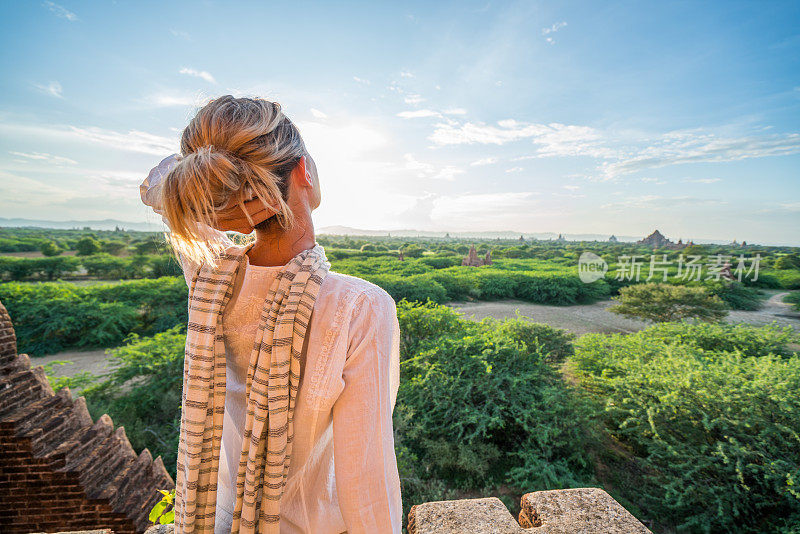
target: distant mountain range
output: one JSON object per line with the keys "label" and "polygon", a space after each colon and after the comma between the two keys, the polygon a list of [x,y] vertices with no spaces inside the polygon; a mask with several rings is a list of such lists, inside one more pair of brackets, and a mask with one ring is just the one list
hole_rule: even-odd
{"label": "distant mountain range", "polygon": [[[560,234],[550,232],[534,233],[509,231],[463,232],[428,231],[409,229],[387,230],[369,230],[335,225],[316,229],[318,234],[378,237],[390,235],[394,237],[418,237],[441,238],[447,235],[456,238],[497,239],[517,239],[521,234],[525,239],[556,240]],[[0,218],[0,227],[31,227],[65,229],[78,229],[87,227],[98,230],[113,230],[118,227],[122,229],[129,230],[152,232],[164,232],[164,225],[155,223],[122,221],[117,219],[56,221],[19,218]],[[563,234],[563,238],[568,241],[606,241],[611,237],[607,234]],[[616,235],[617,239],[621,242],[634,242],[640,240],[642,236],[630,236]],[[714,240],[694,239],[694,243],[729,243],[724,240]]]}
{"label": "distant mountain range", "polygon": [[150,232],[160,232],[164,230],[164,226],[160,224],[141,222],[133,222],[110,219],[83,221],[76,220],[62,221],[41,220],[18,218],[4,218],[0,217],[0,227],[30,227],[64,229],[81,229],[87,227],[97,230],[113,230],[117,227],[121,229]]}
{"label": "distant mountain range", "polygon": [[[363,236],[385,236],[390,235],[394,237],[422,237],[441,238],[447,235],[454,238],[501,239],[517,239],[522,235],[525,239],[556,240],[560,234],[547,232],[537,233],[507,231],[463,232],[453,231],[449,232],[441,231],[424,231],[411,229],[387,230],[367,230],[343,226],[326,226],[318,229],[316,233],[334,235]],[[563,234],[564,239],[570,241],[607,241],[611,235],[605,234]],[[619,241],[626,242],[635,242],[642,238],[631,236],[616,236]]]}

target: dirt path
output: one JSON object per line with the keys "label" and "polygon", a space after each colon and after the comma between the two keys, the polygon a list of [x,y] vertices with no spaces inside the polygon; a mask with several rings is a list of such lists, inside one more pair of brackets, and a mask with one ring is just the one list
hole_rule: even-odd
{"label": "dirt path", "polygon": [[[586,305],[564,306],[538,305],[522,301],[507,300],[490,302],[450,303],[451,307],[463,312],[468,317],[479,319],[490,317],[501,318],[514,317],[517,311],[537,322],[564,329],[580,335],[592,332],[609,333],[633,333],[646,327],[648,323],[626,318],[612,313],[606,310],[613,302],[609,300]],[[790,305],[783,302],[787,292],[771,291],[762,309],[755,311],[734,311],[729,314],[728,321],[734,323],[742,322],[757,325],[769,324],[774,321],[782,326],[790,326],[800,332],[800,313],[794,311]],[[114,369],[105,350],[90,350],[88,351],[70,351],[42,357],[31,357],[32,365],[43,365],[55,360],[67,360],[74,363],[56,366],[53,375],[71,377],[82,371],[88,371],[96,375],[104,374]]]}
{"label": "dirt path", "polygon": [[[649,325],[643,321],[629,319],[606,310],[613,302],[609,300],[586,305],[562,306],[539,305],[515,300],[489,302],[457,302],[448,304],[466,315],[479,320],[486,317],[503,318],[514,317],[517,312],[537,322],[564,329],[580,335],[592,332],[609,333],[633,333]],[[755,311],[732,311],[726,320],[731,323],[744,323],[758,325],[763,325],[775,322],[781,326],[790,326],[800,332],[800,314],[792,310],[790,305],[782,302],[787,292],[770,291],[762,309]]]}
{"label": "dirt path", "polygon": [[60,360],[64,360],[74,362],[69,364],[59,365],[54,366],[52,375],[71,377],[82,371],[88,371],[96,375],[104,374],[110,371],[113,367],[105,350],[89,350],[87,351],[69,351],[41,357],[31,357],[31,363],[33,366],[44,365],[53,361]]}

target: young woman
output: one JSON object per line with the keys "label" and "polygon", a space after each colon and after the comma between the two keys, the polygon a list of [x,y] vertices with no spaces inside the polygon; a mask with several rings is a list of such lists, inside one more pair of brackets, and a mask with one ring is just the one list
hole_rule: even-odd
{"label": "young woman", "polygon": [[[143,201],[164,217],[190,289],[176,497],[175,532],[364,533],[400,532],[402,508],[391,417],[397,393],[399,374],[399,329],[394,301],[383,289],[361,279],[329,271],[323,248],[316,242],[311,214],[321,201],[317,168],[307,151],[297,128],[282,112],[279,104],[264,100],[224,96],[210,102],[197,113],[182,134],[181,152],[162,161],[140,186]],[[256,235],[248,244],[235,245],[225,231]]]}

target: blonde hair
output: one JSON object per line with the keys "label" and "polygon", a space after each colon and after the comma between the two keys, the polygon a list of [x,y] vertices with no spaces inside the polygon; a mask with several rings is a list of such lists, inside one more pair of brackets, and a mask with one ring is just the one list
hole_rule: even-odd
{"label": "blonde hair", "polygon": [[[243,208],[243,202],[257,197],[274,216],[268,220],[275,221],[284,229],[289,229],[295,220],[287,204],[288,177],[305,153],[305,146],[297,128],[282,112],[280,104],[257,98],[236,98],[226,95],[213,100],[200,109],[182,133],[181,144],[182,159],[165,177],[159,192],[164,214],[171,231],[169,239],[174,249],[197,263],[205,261],[214,264],[223,247],[222,241],[207,232],[206,227],[216,227],[218,211],[233,201]],[[249,222],[253,219],[245,212]]]}

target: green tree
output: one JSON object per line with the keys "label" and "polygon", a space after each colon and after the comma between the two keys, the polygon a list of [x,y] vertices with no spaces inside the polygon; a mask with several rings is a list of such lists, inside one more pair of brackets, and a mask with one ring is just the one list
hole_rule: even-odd
{"label": "green tree", "polygon": [[104,252],[115,256],[119,255],[127,248],[127,244],[122,241],[113,240],[115,241],[103,241],[101,246]]}
{"label": "green tree", "polygon": [[723,300],[716,296],[710,294],[704,287],[693,287],[655,283],[631,285],[620,289],[619,296],[614,298],[618,303],[610,307],[609,311],[625,316],[645,319],[656,322],[678,321],[683,319],[694,318],[706,321],[719,321],[727,315],[727,306]]}
{"label": "green tree", "polygon": [[40,249],[41,253],[46,257],[51,257],[60,255],[63,251],[56,244],[56,243],[50,240],[42,242]]}
{"label": "green tree", "polygon": [[775,269],[783,270],[796,269],[800,269],[800,255],[796,254],[790,254],[779,257],[776,261],[774,265]]}
{"label": "green tree", "polygon": [[101,245],[93,236],[87,236],[80,239],[76,244],[76,248],[78,256],[87,256],[99,253],[101,250]]}

